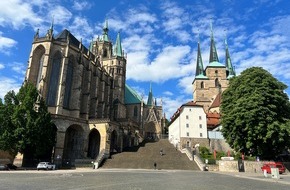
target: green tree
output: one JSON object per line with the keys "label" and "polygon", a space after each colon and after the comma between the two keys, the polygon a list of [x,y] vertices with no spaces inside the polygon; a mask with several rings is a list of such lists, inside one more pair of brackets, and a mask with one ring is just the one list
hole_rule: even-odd
{"label": "green tree", "polygon": [[290,140],[289,136],[290,132],[290,105],[288,96],[284,91],[287,87],[286,85],[276,79],[267,71],[259,67],[254,67],[245,70],[238,76],[230,79],[229,88],[223,92],[222,97],[221,111],[222,115],[222,132],[226,140],[235,151],[254,155],[266,159],[272,159],[285,150],[290,147]]}
{"label": "green tree", "polygon": [[[52,149],[55,143],[55,130],[52,123],[50,114],[47,110],[47,108],[43,99],[38,97],[38,90],[31,84],[26,82],[20,89],[17,95],[12,91],[5,96],[5,101],[1,104],[0,115],[1,126],[0,139],[0,146],[4,150],[14,154],[15,155],[18,151],[24,155],[23,161],[24,165],[28,165],[32,164],[33,160],[50,158]],[[35,109],[36,104],[38,109]]]}

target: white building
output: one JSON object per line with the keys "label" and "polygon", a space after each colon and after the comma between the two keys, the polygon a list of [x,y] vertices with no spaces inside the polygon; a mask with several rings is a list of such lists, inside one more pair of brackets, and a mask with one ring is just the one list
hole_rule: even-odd
{"label": "white building", "polygon": [[183,104],[171,118],[171,121],[169,127],[169,137],[168,135],[169,140],[175,147],[182,148],[189,147],[193,147],[197,144],[208,147],[209,144],[207,131],[206,114],[202,105],[198,105],[192,101],[185,104]]}

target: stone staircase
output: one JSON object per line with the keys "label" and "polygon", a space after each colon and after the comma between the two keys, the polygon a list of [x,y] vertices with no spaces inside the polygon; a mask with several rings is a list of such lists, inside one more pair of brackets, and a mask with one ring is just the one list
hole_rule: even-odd
{"label": "stone staircase", "polygon": [[[194,161],[190,161],[188,157],[184,154],[177,150],[175,148],[167,139],[162,139],[157,142],[149,141],[145,141],[137,147],[133,147],[129,149],[123,151],[122,153],[118,153],[111,156],[111,158],[106,159],[100,168],[120,168],[141,169],[154,169],[154,163],[158,164],[157,165],[157,169],[163,169],[186,170],[199,170],[198,166]],[[164,150],[163,151],[163,156],[160,155],[160,149]]]}

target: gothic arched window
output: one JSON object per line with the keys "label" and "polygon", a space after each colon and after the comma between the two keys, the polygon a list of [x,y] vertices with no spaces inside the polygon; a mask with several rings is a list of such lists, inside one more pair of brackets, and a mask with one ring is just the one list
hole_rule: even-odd
{"label": "gothic arched window", "polygon": [[67,70],[65,84],[65,90],[63,106],[65,108],[69,108],[71,93],[73,78],[73,70],[74,60],[73,56],[70,56],[69,59],[67,67]]}
{"label": "gothic arched window", "polygon": [[138,113],[138,109],[136,105],[134,108],[134,117],[137,117]]}
{"label": "gothic arched window", "polygon": [[103,57],[107,57],[107,49],[104,49],[103,53]]}
{"label": "gothic arched window", "polygon": [[202,81],[200,85],[200,88],[203,89],[204,87],[204,82]]}
{"label": "gothic arched window", "polygon": [[50,106],[54,106],[56,105],[56,101],[59,79],[60,73],[61,61],[62,57],[60,52],[57,52],[54,56],[52,60],[50,73],[50,77],[47,96],[47,105]]}
{"label": "gothic arched window", "polygon": [[215,82],[215,87],[220,87],[220,85],[218,79],[216,77]]}
{"label": "gothic arched window", "polygon": [[39,88],[39,84],[42,78],[42,69],[45,55],[44,57],[44,54],[43,54],[40,59],[39,62],[38,66],[39,65],[38,75],[36,83],[37,85],[37,90]]}

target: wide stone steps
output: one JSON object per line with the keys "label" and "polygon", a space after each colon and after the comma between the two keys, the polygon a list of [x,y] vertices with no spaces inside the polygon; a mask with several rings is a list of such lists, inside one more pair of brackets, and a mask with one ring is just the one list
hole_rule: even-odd
{"label": "wide stone steps", "polygon": [[[101,165],[101,168],[120,168],[143,169],[154,169],[154,163],[158,164],[157,165],[157,169],[165,169],[188,170],[200,170],[194,161],[190,161],[186,155],[175,149],[175,148],[166,138],[157,142],[144,142],[139,146],[128,149],[121,153],[114,154]],[[164,150],[163,151],[163,156],[160,155],[160,149]]]}

